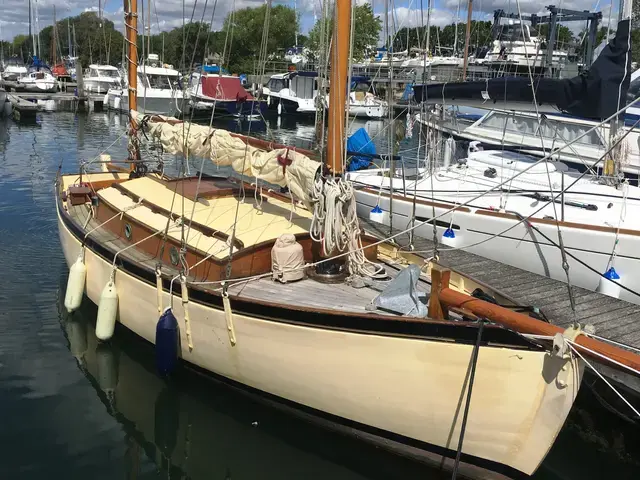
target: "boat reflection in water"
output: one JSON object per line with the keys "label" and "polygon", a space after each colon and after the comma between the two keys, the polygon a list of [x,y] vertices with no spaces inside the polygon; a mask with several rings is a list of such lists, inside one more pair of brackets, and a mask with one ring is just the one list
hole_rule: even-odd
{"label": "boat reflection in water", "polygon": [[71,315],[60,305],[60,321],[71,353],[110,414],[121,424],[126,434],[127,468],[133,469],[131,478],[144,478],[140,471],[147,471],[146,462],[151,462],[163,473],[147,472],[155,478],[226,479],[338,479],[393,478],[401,471],[403,478],[441,479],[450,477],[426,471],[423,465],[385,453],[375,448],[314,426],[251,399],[226,386],[203,379],[199,374],[183,368],[169,381],[160,378],[155,371],[153,347],[121,328],[109,343],[100,343],[95,336],[96,307],[85,298],[82,307]]}

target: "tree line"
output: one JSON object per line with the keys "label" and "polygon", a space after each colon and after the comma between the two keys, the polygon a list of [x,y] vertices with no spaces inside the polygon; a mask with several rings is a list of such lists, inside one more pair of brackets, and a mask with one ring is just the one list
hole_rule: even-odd
{"label": "tree line", "polygon": [[[286,50],[295,45],[296,33],[300,28],[298,16],[292,8],[282,5],[272,6],[269,11],[269,33],[263,41],[263,31],[268,7],[264,5],[256,8],[246,8],[230,13],[226,18],[220,31],[211,31],[207,23],[194,22],[148,37],[138,35],[138,51],[141,59],[149,53],[159,54],[162,61],[180,70],[186,70],[209,59],[223,66],[233,73],[255,73],[258,69],[265,50],[269,60],[282,59]],[[85,12],[77,16],[62,19],[57,22],[57,40],[54,52],[53,37],[53,26],[47,26],[39,33],[40,57],[51,63],[69,52],[69,31],[73,48],[83,66],[96,63],[117,65],[123,62],[125,41],[122,32],[116,30],[112,21],[100,17],[94,12]],[[372,55],[379,41],[382,24],[380,18],[375,16],[369,3],[353,8],[354,26],[353,55],[357,61]],[[430,49],[432,53],[450,53],[455,46],[458,53],[463,52],[466,33],[466,23],[458,23],[457,36],[455,24],[430,27]],[[426,27],[400,29],[390,43],[395,51],[426,47]],[[2,41],[0,47],[5,57],[16,55],[26,62],[33,53],[32,39],[21,33],[10,42]],[[490,46],[493,39],[491,22],[473,20],[471,24],[470,53],[479,47]],[[323,23],[322,19],[317,21],[308,36],[298,35],[298,44],[309,48],[312,53],[317,53],[322,42],[320,37],[323,28],[331,34],[332,18]],[[584,33],[576,35],[562,24],[558,30],[557,48],[573,47],[580,52],[584,50],[586,42],[581,42]],[[632,32],[632,58],[637,61],[640,56],[640,28],[640,8],[635,7]],[[549,25],[542,24],[531,33],[546,38]],[[606,36],[606,28],[600,28],[596,45]],[[442,52],[436,50],[441,46]]]}

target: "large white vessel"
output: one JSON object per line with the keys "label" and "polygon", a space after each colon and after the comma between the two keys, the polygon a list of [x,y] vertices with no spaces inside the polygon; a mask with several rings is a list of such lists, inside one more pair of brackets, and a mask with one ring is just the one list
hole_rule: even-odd
{"label": "large white vessel", "polygon": [[[145,65],[137,66],[137,73],[138,83],[137,87],[138,109],[142,113],[176,116],[182,115],[184,105],[188,104],[188,92],[184,92],[180,84],[180,73],[172,68]],[[106,93],[104,102],[107,108],[127,113],[129,110],[127,84],[119,88],[112,88]],[[149,63],[158,61],[158,55],[149,54]]]}
{"label": "large white vessel", "polygon": [[110,88],[121,88],[122,80],[119,71],[116,67],[109,65],[103,65],[93,64],[89,66],[87,74],[84,78],[84,86],[87,93],[107,93]]}
{"label": "large white vessel", "polygon": [[539,71],[548,67],[562,69],[567,62],[568,52],[560,50],[553,50],[551,65],[547,65],[547,49],[544,40],[532,34],[530,26],[517,21],[511,21],[507,24],[497,26],[495,30],[497,32],[490,50],[485,57],[484,63],[493,68],[498,68],[507,72],[511,71],[526,70]]}

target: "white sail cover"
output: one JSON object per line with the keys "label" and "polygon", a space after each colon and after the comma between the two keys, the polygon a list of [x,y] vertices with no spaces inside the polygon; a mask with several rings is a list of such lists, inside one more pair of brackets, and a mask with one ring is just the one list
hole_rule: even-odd
{"label": "white sail cover", "polygon": [[310,207],[312,202],[311,195],[316,175],[322,164],[294,150],[283,148],[267,151],[248,145],[240,138],[232,136],[228,131],[187,122],[179,122],[175,117],[147,116],[132,110],[131,115],[139,125],[143,125],[146,132],[160,141],[165,151],[170,153],[209,158],[217,166],[231,166],[234,171],[252,178],[258,178],[271,184],[288,187],[291,193]]}

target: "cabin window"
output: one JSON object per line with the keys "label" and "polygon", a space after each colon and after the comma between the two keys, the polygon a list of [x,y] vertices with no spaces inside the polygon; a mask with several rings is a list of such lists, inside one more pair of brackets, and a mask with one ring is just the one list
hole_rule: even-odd
{"label": "cabin window", "polygon": [[101,76],[106,77],[113,78],[117,78],[119,75],[117,70],[101,70],[100,73]]}
{"label": "cabin window", "polygon": [[168,76],[162,75],[152,75],[147,75],[150,87],[150,88],[163,89],[171,89],[171,82]]}
{"label": "cabin window", "polygon": [[513,25],[503,25],[497,40],[507,42],[520,41],[531,42],[529,31],[529,29],[524,26],[517,24]]}
{"label": "cabin window", "polygon": [[[540,135],[544,138],[545,146],[550,148],[560,146],[584,134],[576,143],[589,146],[604,146],[596,130],[589,132],[592,125],[573,123],[569,117],[564,121],[548,119],[542,123],[535,117],[516,115],[500,112],[492,112],[478,126],[482,128],[487,128],[508,134],[516,134],[526,137],[532,137],[540,143]],[[546,142],[554,142],[555,144]]]}
{"label": "cabin window", "polygon": [[267,86],[271,92],[276,93],[280,91],[285,88],[284,81],[284,79],[279,79],[271,78],[268,83]]}

